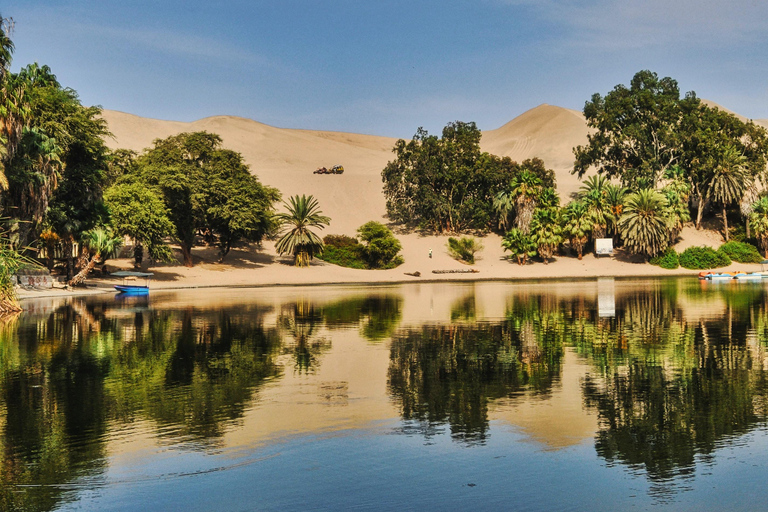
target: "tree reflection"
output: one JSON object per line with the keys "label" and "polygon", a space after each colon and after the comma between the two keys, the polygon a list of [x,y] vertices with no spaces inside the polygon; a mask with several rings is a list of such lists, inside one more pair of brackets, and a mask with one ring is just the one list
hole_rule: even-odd
{"label": "tree reflection", "polygon": [[275,360],[281,349],[276,330],[263,327],[263,309],[248,306],[238,310],[199,312],[190,310],[157,312],[144,308],[124,309],[107,304],[76,300],[40,318],[5,325],[0,332],[0,395],[2,458],[0,462],[0,510],[51,510],[60,505],[64,497],[62,484],[86,476],[92,479],[100,474],[107,457],[105,444],[110,421],[117,419],[122,423],[142,419],[173,426],[174,436],[193,443],[211,445],[225,432],[227,423],[241,417],[261,382],[280,373]]}
{"label": "tree reflection", "polygon": [[319,362],[319,356],[324,352],[330,349],[331,345],[330,341],[317,335],[317,331],[323,320],[321,310],[311,301],[302,299],[295,302],[283,305],[278,320],[278,324],[282,333],[291,336],[292,342],[286,341],[284,352],[292,354],[297,371],[301,373],[314,372]]}
{"label": "tree reflection", "polygon": [[322,306],[322,314],[325,324],[330,328],[342,328],[350,326],[360,326],[360,334],[370,341],[379,341],[391,337],[401,321],[403,298],[398,295],[388,295],[369,295],[340,300],[327,305]]}
{"label": "tree reflection", "polygon": [[393,338],[390,355],[389,390],[401,408],[403,419],[418,422],[420,431],[428,436],[441,426],[447,423],[454,439],[470,444],[484,442],[488,434],[488,401],[514,395],[525,389],[531,389],[537,392],[547,392],[559,372],[559,356],[550,352],[546,345],[536,349],[537,357],[526,359],[524,345],[527,334],[508,323],[438,326],[424,326],[421,331],[411,331]]}

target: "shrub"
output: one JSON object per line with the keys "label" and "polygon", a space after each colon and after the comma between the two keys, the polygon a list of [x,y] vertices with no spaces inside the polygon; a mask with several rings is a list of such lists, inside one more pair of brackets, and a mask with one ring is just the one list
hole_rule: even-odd
{"label": "shrub", "polygon": [[764,259],[756,247],[748,243],[744,243],[736,241],[731,241],[721,246],[719,250],[727,255],[732,260],[741,263],[760,263]]}
{"label": "shrub", "polygon": [[680,265],[679,257],[677,253],[673,247],[669,247],[661,254],[652,258],[650,261],[651,264],[659,266],[665,269],[677,269]]}
{"label": "shrub", "polygon": [[367,244],[364,248],[363,255],[369,267],[376,269],[384,269],[393,268],[403,263],[403,258],[397,256],[402,248],[401,244],[388,227],[378,222],[370,221],[359,228],[358,233],[361,239]]}
{"label": "shrub", "polygon": [[696,269],[700,270],[716,268],[730,265],[731,261],[726,253],[719,251],[715,251],[712,247],[701,246],[699,247],[691,247],[682,252],[679,257],[679,262],[682,267],[689,269]]}
{"label": "shrub", "polygon": [[361,244],[358,239],[344,235],[327,235],[323,240],[325,245],[323,254],[319,257],[324,261],[348,268],[365,269],[388,269],[397,267],[404,262],[403,257],[396,255],[401,249],[401,244],[387,227],[380,223],[371,221],[362,226],[358,231],[360,237],[367,245]]}
{"label": "shrub", "polygon": [[473,265],[475,261],[475,254],[483,249],[482,242],[477,241],[474,237],[465,237],[458,239],[451,237],[448,240],[448,248],[450,255],[457,259]]}
{"label": "shrub", "polygon": [[326,262],[349,268],[363,269],[368,268],[363,258],[364,246],[355,238],[344,235],[327,235],[323,240],[325,246],[322,254],[318,257]]}

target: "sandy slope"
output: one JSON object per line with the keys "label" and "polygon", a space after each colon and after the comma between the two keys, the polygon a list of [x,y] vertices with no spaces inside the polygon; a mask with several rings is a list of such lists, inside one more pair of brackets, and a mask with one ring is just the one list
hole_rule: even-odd
{"label": "sandy slope", "polygon": [[[115,138],[109,141],[110,146],[141,150],[151,145],[152,140],[187,131],[205,130],[220,134],[224,147],[241,152],[254,173],[266,184],[277,187],[286,196],[297,194],[314,194],[320,202],[323,212],[331,217],[331,224],[324,233],[354,234],[357,227],[370,220],[385,221],[385,207],[380,172],[392,156],[395,139],[357,134],[276,128],[239,117],[219,116],[188,123],[148,119],[107,109],[103,114]],[[266,242],[262,250],[239,250],[232,253],[224,264],[216,266],[214,250],[199,248],[194,253],[201,263],[190,270],[180,266],[157,266],[160,287],[225,285],[295,284],[331,282],[389,282],[410,279],[403,272],[421,271],[423,279],[517,278],[668,274],[663,270],[622,257],[598,260],[589,254],[582,262],[572,257],[559,257],[557,262],[549,265],[537,264],[520,267],[505,260],[498,236],[490,235],[484,240],[485,248],[477,264],[478,274],[434,276],[431,270],[462,268],[461,264],[450,258],[445,248],[447,237],[439,236],[426,237],[412,233],[400,235],[406,265],[392,271],[363,271],[340,268],[318,262],[308,269],[295,269],[275,255],[272,242]],[[586,143],[588,129],[581,112],[544,104],[530,110],[497,129],[484,132],[481,144],[483,150],[519,161],[537,156],[556,172],[559,191],[564,203],[581,184],[571,173],[574,146]],[[718,245],[721,239],[717,233],[686,228],[679,249],[694,245]],[[347,171],[342,175],[314,175],[313,170],[320,166],[329,166],[343,164]],[[128,259],[114,262],[128,268]],[[434,258],[427,258],[431,248]]]}

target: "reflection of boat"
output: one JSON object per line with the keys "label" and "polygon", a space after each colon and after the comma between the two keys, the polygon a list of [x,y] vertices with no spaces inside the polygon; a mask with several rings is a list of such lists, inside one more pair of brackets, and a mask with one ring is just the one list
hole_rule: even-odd
{"label": "reflection of boat", "polygon": [[[123,284],[113,286],[121,293],[140,295],[149,293],[149,281],[153,274],[154,273],[149,273],[129,271],[119,271],[111,274],[111,275],[123,278]],[[134,281],[138,278],[145,278],[145,285],[132,284],[128,284],[132,281]]]}

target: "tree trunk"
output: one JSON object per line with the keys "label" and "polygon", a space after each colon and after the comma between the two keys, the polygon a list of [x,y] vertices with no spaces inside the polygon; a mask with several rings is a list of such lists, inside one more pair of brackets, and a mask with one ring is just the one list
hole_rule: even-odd
{"label": "tree trunk", "polygon": [[87,265],[84,266],[83,269],[68,282],[68,285],[73,287],[82,285],[90,272],[95,266],[98,259],[100,259],[100,254],[96,253],[90,260]]}
{"label": "tree trunk", "polygon": [[224,259],[228,254],[230,252],[231,248],[230,244],[226,244],[223,248],[220,249],[220,257],[218,261],[218,263],[222,263]]}
{"label": "tree trunk", "polygon": [[134,268],[140,268],[142,264],[143,260],[143,255],[144,249],[142,244],[138,240],[134,240],[133,256],[134,258]]}
{"label": "tree trunk", "polygon": [[67,280],[73,279],[74,271],[74,259],[72,255],[73,247],[72,239],[68,238],[64,243],[64,250],[66,258],[66,276]]}
{"label": "tree trunk", "polygon": [[724,204],[723,209],[723,217],[724,235],[725,241],[728,242],[729,240],[728,227],[726,206]]}
{"label": "tree trunk", "polygon": [[701,223],[704,207],[704,197],[700,195],[699,197],[697,214],[696,223],[696,229],[699,230],[701,229]]}
{"label": "tree trunk", "polygon": [[193,263],[191,251],[191,247],[184,243],[180,243],[184,264],[187,267],[192,267]]}

